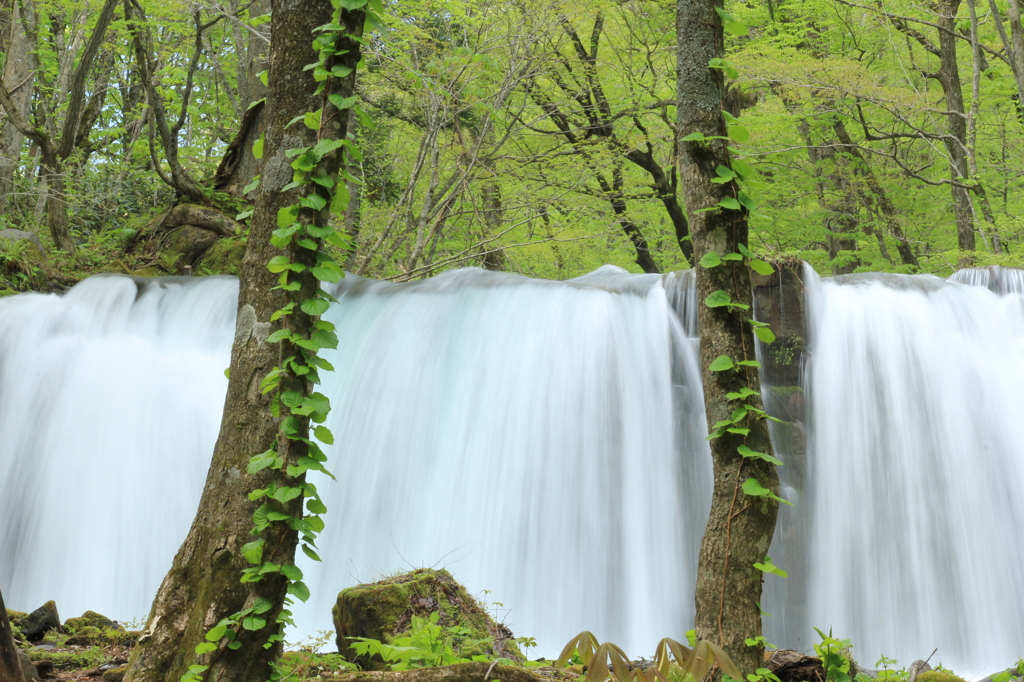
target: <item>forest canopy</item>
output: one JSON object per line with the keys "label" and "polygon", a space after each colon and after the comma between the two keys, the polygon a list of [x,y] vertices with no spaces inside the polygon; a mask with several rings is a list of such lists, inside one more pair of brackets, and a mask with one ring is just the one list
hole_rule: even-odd
{"label": "forest canopy", "polygon": [[[662,0],[592,0],[585,3],[459,0],[393,1],[369,38],[356,90],[366,114],[349,125],[363,155],[349,160],[351,205],[343,219],[354,249],[342,258],[350,272],[402,281],[468,265],[551,278],[572,277],[608,262],[636,271],[663,272],[689,267],[693,253],[676,169],[676,4]],[[726,3],[726,108],[736,120],[733,148],[754,177],[747,190],[759,207],[750,217],[751,247],[763,255],[802,257],[823,273],[880,271],[948,273],[963,263],[1020,265],[1024,40],[1017,0],[942,0],[926,5],[895,0],[767,0]],[[232,272],[233,264],[189,250],[166,256],[167,240],[141,247],[175,202],[211,206],[242,225],[216,233],[210,240],[244,242],[248,188],[258,174],[269,23],[267,0],[5,0],[0,11],[3,88],[0,92],[0,227],[38,234],[47,259],[33,264],[16,242],[0,241],[6,289],[32,288],[33,268],[81,275],[104,269],[142,274]]]}

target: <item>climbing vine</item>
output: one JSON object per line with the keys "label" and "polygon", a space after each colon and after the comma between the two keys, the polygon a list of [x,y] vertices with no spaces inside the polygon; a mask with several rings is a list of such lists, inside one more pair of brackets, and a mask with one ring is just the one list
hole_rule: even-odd
{"label": "climbing vine", "polygon": [[[381,0],[333,0],[332,21],[315,29],[316,61],[304,67],[319,84],[316,91],[319,107],[292,120],[288,125],[303,125],[317,133],[314,144],[285,151],[293,172],[292,181],[280,191],[299,190],[297,202],[279,209],[270,244],[285,252],[270,259],[266,267],[279,278],[277,288],[287,293],[288,302],[270,317],[281,326],[265,340],[280,345],[280,363],[266,374],[259,386],[264,394],[272,393],[271,412],[279,424],[278,437],[267,450],[252,457],[246,469],[251,476],[267,469],[278,472],[266,486],[248,492],[249,500],[262,502],[253,513],[252,541],[240,548],[250,566],[242,572],[241,583],[254,583],[276,574],[287,582],[287,594],[263,646],[268,649],[283,639],[283,627],[294,623],[289,608],[293,597],[305,602],[311,596],[300,569],[291,561],[276,563],[277,550],[296,532],[300,548],[311,560],[320,561],[315,540],[324,527],[323,515],[327,509],[314,483],[305,479],[311,470],[331,477],[321,444],[331,445],[335,437],[324,423],[330,410],[329,398],[315,389],[320,383],[320,372],[334,369],[319,351],[336,348],[338,340],[334,325],[321,317],[335,300],[321,285],[337,283],[345,274],[332,253],[351,248],[347,236],[329,223],[332,215],[342,216],[349,200],[346,182],[358,182],[341,163],[343,153],[358,161],[360,152],[352,141],[331,131],[346,130],[343,118],[354,112],[366,128],[373,125],[354,97],[336,93],[336,84],[352,75],[359,46],[366,40],[344,25],[343,12],[364,11],[367,25],[378,25],[383,8]],[[264,630],[276,604],[266,597],[256,597],[247,607],[219,621],[194,650],[197,655],[209,654],[221,648],[238,649],[240,632]],[[200,681],[210,666],[196,663],[181,677],[182,682]],[[282,677],[275,665],[271,680]]]}

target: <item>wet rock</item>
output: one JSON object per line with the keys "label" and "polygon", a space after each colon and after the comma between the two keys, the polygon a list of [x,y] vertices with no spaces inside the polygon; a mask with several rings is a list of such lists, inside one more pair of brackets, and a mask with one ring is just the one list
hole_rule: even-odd
{"label": "wet rock", "polygon": [[66,640],[65,644],[69,646],[91,646],[99,643],[105,639],[103,631],[96,627],[86,625],[78,628],[73,635]]}
{"label": "wet rock", "polygon": [[5,240],[11,242],[26,240],[32,243],[41,254],[44,250],[40,239],[35,233],[14,229],[4,229],[0,231],[0,240]]}
{"label": "wet rock", "polygon": [[27,654],[23,650],[19,650],[19,659],[21,664],[22,672],[25,682],[41,682],[41,678],[36,666],[29,658]]}
{"label": "wet rock", "polygon": [[103,674],[103,682],[122,682],[123,679],[127,670],[127,665],[121,665],[121,666],[107,670]]}
{"label": "wet rock", "polygon": [[[387,643],[411,630],[414,618],[427,619],[434,613],[438,613],[438,625],[447,628],[451,627],[466,628],[451,636],[452,647],[461,658],[468,658],[479,654],[523,660],[509,628],[495,622],[472,596],[446,570],[419,569],[412,572],[387,578],[376,583],[356,586],[342,590],[332,611],[339,653],[366,670],[382,670],[385,666],[379,658],[360,657],[350,646],[350,638],[359,637],[374,639]],[[488,640],[473,647],[469,642]]]}
{"label": "wet rock", "polygon": [[825,672],[821,662],[817,657],[808,656],[792,650],[778,650],[772,654],[766,665],[779,678],[780,682],[825,682]]}
{"label": "wet rock", "polygon": [[19,626],[26,639],[31,642],[37,642],[41,640],[47,631],[54,630],[60,630],[61,622],[55,602],[51,600],[20,620]]}

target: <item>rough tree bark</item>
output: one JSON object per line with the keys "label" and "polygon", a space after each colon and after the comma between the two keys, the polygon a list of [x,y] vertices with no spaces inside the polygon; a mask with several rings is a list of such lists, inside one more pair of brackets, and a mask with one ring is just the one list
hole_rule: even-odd
{"label": "rough tree bark", "polygon": [[[720,644],[743,673],[752,673],[762,665],[763,646],[746,646],[744,639],[761,635],[760,602],[762,573],[752,565],[765,559],[774,530],[779,504],[770,497],[747,497],[740,487],[751,477],[777,496],[780,484],[774,466],[759,459],[744,459],[735,450],[743,443],[756,452],[772,453],[765,421],[748,419],[749,435],[726,434],[711,441],[714,484],[710,514],[699,555],[696,594],[696,637]],[[722,0],[676,0],[678,41],[677,120],[679,139],[698,131],[706,136],[726,136],[727,129],[722,115],[724,86],[721,70],[707,68],[710,59],[724,56],[723,29],[715,8],[722,8]],[[723,139],[704,142],[680,142],[679,156],[680,180],[684,190],[696,262],[712,251],[722,255],[738,251],[738,244],[747,244],[748,226],[745,211],[713,209],[724,197],[735,197],[738,189],[734,183],[714,184],[718,165],[730,165],[729,152]],[[700,354],[706,412],[709,425],[728,418],[739,403],[726,397],[744,386],[760,391],[757,370],[713,372],[708,368],[716,357],[725,354],[734,360],[754,360],[754,340],[750,326],[744,320],[748,313],[731,313],[727,307],[709,308],[699,304]],[[751,304],[751,274],[744,262],[729,260],[714,268],[695,267],[698,302],[717,290],[725,290],[735,302]]]}
{"label": "rough tree bark", "polygon": [[22,673],[22,669],[17,647],[13,637],[13,632],[8,618],[2,593],[0,593],[0,682],[23,682],[24,678]]}
{"label": "rough tree bark", "polygon": [[[297,278],[303,288],[287,297],[277,286],[278,276],[267,271],[269,258],[285,253],[269,244],[279,209],[296,203],[302,189],[282,190],[293,179],[287,149],[315,144],[317,133],[301,125],[285,127],[295,117],[320,108],[314,78],[302,68],[318,58],[312,47],[313,28],[332,22],[332,3],[328,0],[274,0],[270,56],[265,165],[240,279],[239,306],[228,388],[221,428],[197,514],[190,530],[158,592],[125,678],[126,682],[176,682],[192,663],[210,666],[205,679],[221,682],[250,682],[268,678],[270,662],[280,654],[280,645],[264,649],[268,631],[240,632],[241,649],[221,648],[198,658],[193,650],[214,624],[252,604],[258,598],[268,598],[277,606],[263,616],[272,624],[280,611],[287,585],[278,573],[257,583],[240,583],[241,573],[248,566],[240,548],[251,539],[252,515],[259,503],[248,500],[247,492],[276,480],[281,485],[295,485],[295,479],[280,479],[283,473],[268,468],[253,476],[246,473],[249,457],[266,450],[278,438],[279,422],[270,411],[271,396],[261,393],[260,382],[290,349],[287,344],[265,344],[265,340],[281,323],[270,319],[289,300],[306,300],[314,291],[317,283],[308,270]],[[297,538],[294,531],[279,532],[273,525],[267,532],[264,560],[284,565],[293,561]],[[336,63],[353,69],[349,77],[335,80],[334,93],[351,95],[360,45],[348,40]],[[349,34],[361,35],[365,16],[363,11],[344,11],[341,19]],[[325,137],[344,139],[346,116],[332,116],[330,107],[323,116],[330,122]],[[289,316],[291,329],[300,334],[313,320],[297,311]],[[294,517],[302,516],[301,496],[281,510]],[[308,265],[315,252],[296,248],[293,258]],[[289,462],[298,449],[287,451]]]}

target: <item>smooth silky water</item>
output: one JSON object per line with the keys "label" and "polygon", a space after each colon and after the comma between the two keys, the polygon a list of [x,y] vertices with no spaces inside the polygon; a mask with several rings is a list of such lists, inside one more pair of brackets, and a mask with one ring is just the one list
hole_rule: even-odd
{"label": "smooth silky water", "polygon": [[[710,476],[694,340],[670,304],[686,305],[690,276],[633,276],[610,266],[571,282],[557,283],[477,270],[453,271],[424,282],[397,285],[349,278],[335,292],[340,301],[326,316],[339,326],[339,350],[328,355],[337,372],[324,375],[336,444],[329,452],[338,483],[317,481],[330,511],[320,542],[323,565],[302,564],[315,597],[296,608],[300,636],[331,627],[330,606],[341,588],[419,566],[446,567],[472,591],[505,606],[493,608],[518,634],[533,635],[550,655],[583,628],[637,651],[647,651],[665,634],[682,638],[691,621],[695,559],[709,498]],[[26,295],[0,301],[3,436],[0,449],[0,585],[11,608],[29,609],[54,598],[65,617],[90,608],[121,619],[142,618],[194,514],[218,428],[238,285],[228,278],[141,282],[109,275],[87,280],[63,296]]]}
{"label": "smooth silky water", "polygon": [[[331,628],[329,610],[338,589],[420,565],[444,567],[491,603],[516,634],[535,636],[549,656],[584,627],[635,655],[649,655],[661,636],[683,637],[693,618],[694,564],[709,500],[710,470],[696,352],[692,274],[638,275],[604,269],[561,284],[478,270],[454,271],[420,283],[392,284],[349,278],[336,291],[341,302],[327,314],[339,327],[340,349],[329,357],[338,371],[325,376],[337,445],[329,451],[338,483],[319,482],[329,508],[319,567],[303,563],[314,598],[297,609],[300,636]],[[814,625],[852,639],[860,662],[870,667],[881,653],[907,663],[940,648],[934,658],[968,676],[1024,655],[1024,454],[1015,399],[1024,381],[1024,280],[1016,270],[958,272],[951,284],[930,276],[859,276],[821,280],[809,274],[810,345],[806,369],[808,458],[805,489],[785,489],[798,503],[783,519],[802,528],[796,546],[772,555],[802,565],[806,586],[766,576],[766,633],[776,644],[810,648]],[[170,278],[148,281],[103,275],[83,282],[62,297],[30,294],[0,300],[0,585],[11,608],[29,609],[55,598],[64,618],[91,608],[120,619],[141,619],[193,516],[217,433],[238,287],[231,278]]]}

